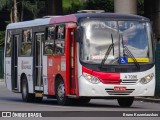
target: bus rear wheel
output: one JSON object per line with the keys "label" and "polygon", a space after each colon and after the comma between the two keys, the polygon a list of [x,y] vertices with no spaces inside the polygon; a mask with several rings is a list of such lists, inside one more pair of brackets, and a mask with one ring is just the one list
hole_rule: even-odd
{"label": "bus rear wheel", "polygon": [[59,105],[66,105],[70,104],[71,100],[66,96],[65,95],[65,88],[64,83],[62,79],[62,78],[59,77],[57,81],[58,81],[56,84],[56,97]]}
{"label": "bus rear wheel", "polygon": [[31,94],[27,91],[29,91],[28,88],[28,83],[26,77],[23,77],[22,80],[22,85],[21,83],[22,88],[22,92],[21,90],[22,94],[22,100],[25,102],[34,102],[35,98],[35,95],[33,94]]}
{"label": "bus rear wheel", "polygon": [[120,106],[123,107],[129,107],[133,104],[134,98],[135,97],[125,97],[123,98],[118,98],[117,100]]}

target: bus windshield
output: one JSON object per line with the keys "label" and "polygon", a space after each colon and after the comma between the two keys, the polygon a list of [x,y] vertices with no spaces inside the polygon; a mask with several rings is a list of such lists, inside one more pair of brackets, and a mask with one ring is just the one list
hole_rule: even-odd
{"label": "bus windshield", "polygon": [[89,20],[85,20],[81,22],[81,25],[83,29],[83,38],[81,46],[81,53],[80,57],[81,61],[87,63],[100,64],[102,60],[103,60],[110,45],[113,45],[112,49],[109,52],[104,64],[123,64],[123,62],[121,62],[121,58],[125,58],[125,64],[133,64],[134,60],[127,54],[124,48],[127,47],[127,48],[134,57],[138,63],[149,63],[153,62],[152,46],[151,35],[151,28],[150,23],[146,22],[134,21],[112,21],[97,19],[91,19]]}

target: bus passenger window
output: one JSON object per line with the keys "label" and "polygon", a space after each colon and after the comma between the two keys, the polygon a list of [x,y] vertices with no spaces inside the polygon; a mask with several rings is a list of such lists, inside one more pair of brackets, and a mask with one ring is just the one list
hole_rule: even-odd
{"label": "bus passenger window", "polygon": [[27,44],[22,44],[21,49],[21,55],[30,56],[31,56],[31,44],[29,43],[25,43]]}
{"label": "bus passenger window", "polygon": [[44,42],[44,48],[43,46],[44,50],[43,51],[45,52],[42,52],[46,55],[51,56],[49,55],[53,55],[54,47],[55,33],[55,27],[53,26],[49,27],[48,27],[46,31],[46,40]]}
{"label": "bus passenger window", "polygon": [[24,30],[22,34],[23,35],[22,42],[31,42],[32,40],[32,30],[30,29],[26,29],[28,30]]}
{"label": "bus passenger window", "polygon": [[47,43],[47,40],[44,44],[44,54],[47,55],[53,55],[54,46],[53,41],[48,41]]}
{"label": "bus passenger window", "polygon": [[55,55],[59,55],[64,54],[65,42],[65,26],[63,25],[59,25],[58,27],[57,25],[56,36],[54,49],[54,53]]}
{"label": "bus passenger window", "polygon": [[26,29],[22,31],[22,35],[21,48],[20,47],[21,51],[20,52],[22,56],[31,56],[32,48],[32,29]]}
{"label": "bus passenger window", "polygon": [[9,56],[7,57],[11,56],[11,31],[9,31],[7,36],[6,47],[6,56]]}
{"label": "bus passenger window", "polygon": [[53,25],[52,27],[48,27],[47,32],[47,40],[54,40],[55,34],[55,27]]}
{"label": "bus passenger window", "polygon": [[64,39],[65,37],[65,33],[64,28],[65,30],[64,26],[59,26],[58,29],[57,34],[57,38],[60,39]]}
{"label": "bus passenger window", "polygon": [[54,53],[57,55],[65,53],[64,52],[64,40],[56,40],[55,43],[55,48]]}

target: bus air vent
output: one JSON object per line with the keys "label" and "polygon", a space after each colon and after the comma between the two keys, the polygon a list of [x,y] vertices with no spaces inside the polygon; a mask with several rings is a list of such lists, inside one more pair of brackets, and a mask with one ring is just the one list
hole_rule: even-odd
{"label": "bus air vent", "polygon": [[48,18],[57,17],[61,17],[59,16],[54,16],[50,15],[52,16],[44,16],[41,18]]}
{"label": "bus air vent", "polygon": [[76,12],[80,13],[104,13],[106,11],[102,10],[81,10]]}
{"label": "bus air vent", "polygon": [[134,79],[130,80],[129,78],[129,80],[125,79],[126,80],[122,80],[121,84],[124,85],[133,85],[137,83],[138,79]]}

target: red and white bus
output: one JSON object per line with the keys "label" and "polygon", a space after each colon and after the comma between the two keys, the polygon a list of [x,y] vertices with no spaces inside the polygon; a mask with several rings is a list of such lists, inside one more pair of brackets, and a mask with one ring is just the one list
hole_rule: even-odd
{"label": "red and white bus", "polygon": [[124,14],[108,13],[79,13],[63,16],[57,16],[49,18],[36,19],[34,20],[9,24],[6,29],[5,48],[5,71],[4,69],[6,85],[9,90],[21,93],[23,101],[29,102],[42,100],[43,96],[52,97],[56,97],[59,104],[63,105],[67,104],[71,101],[80,101],[85,103],[89,102],[91,98],[116,98],[120,106],[128,107],[132,105],[135,96],[154,96],[155,86],[155,73],[154,50],[154,45],[150,21],[146,18],[141,16]]}

